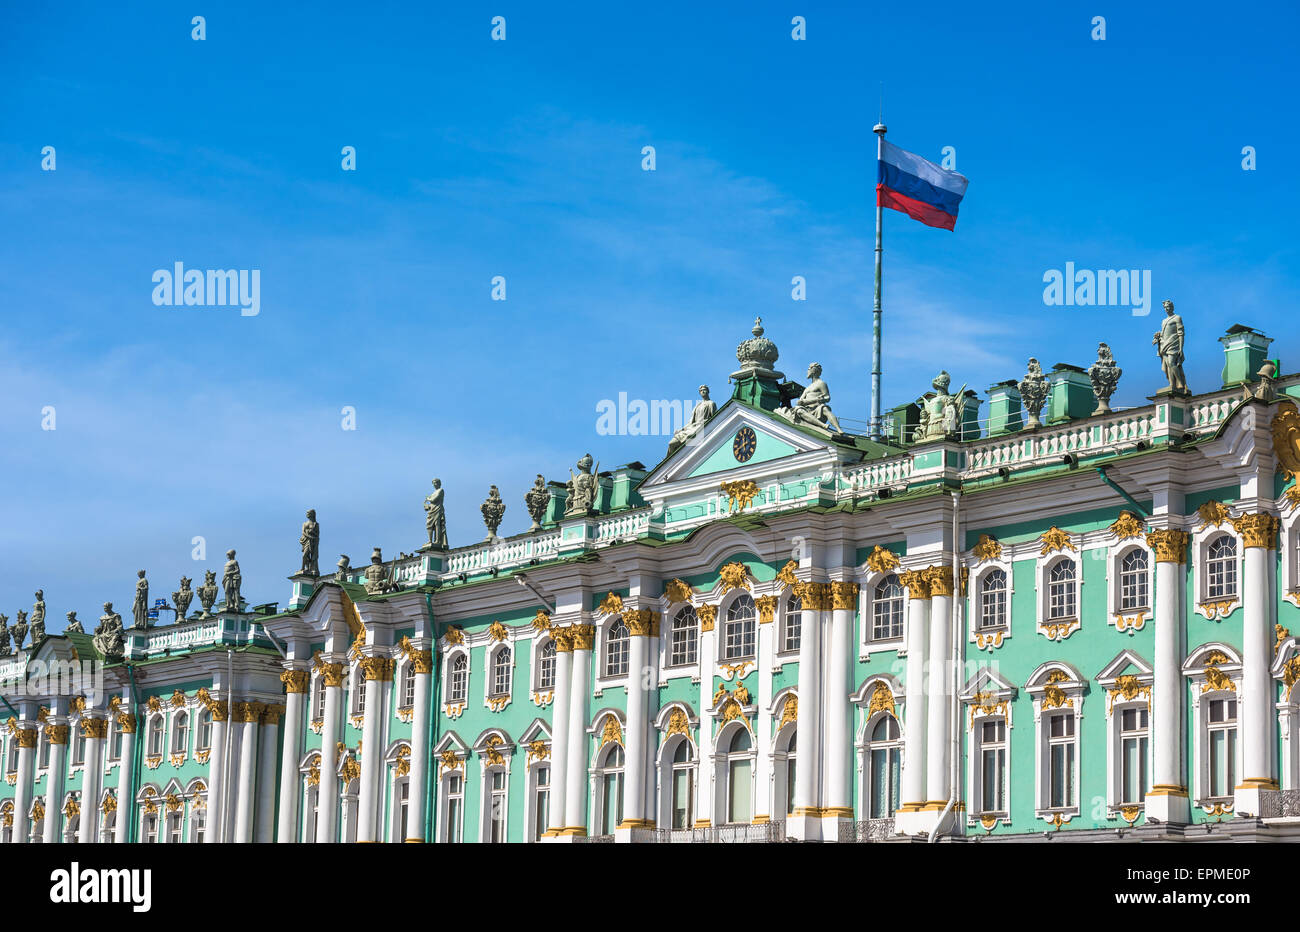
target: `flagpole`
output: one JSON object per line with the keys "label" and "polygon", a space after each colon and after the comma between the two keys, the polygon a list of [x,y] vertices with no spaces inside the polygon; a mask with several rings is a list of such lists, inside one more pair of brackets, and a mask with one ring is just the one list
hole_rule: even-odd
{"label": "flagpole", "polygon": [[[882,438],[881,396],[881,341],[882,329],[882,228],[883,210],[877,191],[875,243],[875,258],[872,365],[871,382],[872,407],[869,430],[871,439],[879,442]],[[872,130],[878,137],[878,166],[883,157],[883,147],[884,137],[887,129],[882,119]]]}

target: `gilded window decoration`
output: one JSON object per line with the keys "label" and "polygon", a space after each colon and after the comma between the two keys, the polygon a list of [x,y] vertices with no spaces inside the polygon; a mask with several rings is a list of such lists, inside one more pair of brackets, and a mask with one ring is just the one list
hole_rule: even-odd
{"label": "gilded window decoration", "polygon": [[1054,552],[1068,550],[1077,552],[1077,549],[1072,542],[1069,534],[1053,525],[1049,530],[1043,533],[1039,540],[1042,546],[1040,555],[1045,556]]}
{"label": "gilded window decoration", "polygon": [[488,627],[487,631],[489,638],[492,642],[498,642],[507,640],[509,636],[509,630],[499,621],[495,621]]}
{"label": "gilded window decoration", "polygon": [[598,606],[598,611],[604,614],[620,614],[623,610],[623,599],[616,593],[611,590]]}
{"label": "gilded window decoration", "polygon": [[866,566],[872,573],[885,574],[897,569],[899,565],[899,557],[893,552],[876,544],[866,560]]}
{"label": "gilded window decoration", "polygon": [[723,593],[739,588],[749,588],[749,573],[744,564],[737,561],[733,561],[722,566],[719,571],[719,577],[723,587]]}
{"label": "gilded window decoration", "polygon": [[1145,525],[1131,512],[1126,510],[1122,512],[1115,522],[1110,525],[1109,529],[1117,539],[1122,540],[1143,536],[1145,532]]}
{"label": "gilded window decoration", "polygon": [[1211,526],[1221,527],[1223,523],[1229,519],[1230,513],[1229,508],[1222,502],[1215,500],[1211,500],[1199,506],[1196,512],[1201,521],[1199,530],[1203,530]]}

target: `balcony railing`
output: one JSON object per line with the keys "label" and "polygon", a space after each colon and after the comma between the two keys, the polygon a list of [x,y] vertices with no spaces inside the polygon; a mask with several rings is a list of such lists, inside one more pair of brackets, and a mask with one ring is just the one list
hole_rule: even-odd
{"label": "balcony railing", "polygon": [[667,844],[676,843],[689,844],[738,843],[779,843],[785,841],[785,821],[773,821],[767,823],[712,826],[681,830],[659,829],[634,829],[631,834],[631,840],[636,843]]}
{"label": "balcony railing", "polygon": [[841,843],[862,843],[881,842],[890,838],[895,832],[895,820],[891,818],[878,818],[874,819],[854,821],[840,821],[837,840]]}
{"label": "balcony railing", "polygon": [[1300,790],[1291,789],[1278,791],[1264,791],[1260,793],[1260,810],[1259,817],[1264,819],[1275,818],[1289,818],[1300,817]]}

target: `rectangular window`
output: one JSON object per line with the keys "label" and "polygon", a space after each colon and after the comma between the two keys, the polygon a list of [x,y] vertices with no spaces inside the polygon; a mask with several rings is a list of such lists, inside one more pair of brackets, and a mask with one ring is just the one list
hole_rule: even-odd
{"label": "rectangular window", "polygon": [[730,776],[728,822],[747,824],[752,820],[751,793],[751,783],[752,761],[748,759],[730,761]]}
{"label": "rectangular window", "polygon": [[981,722],[980,736],[981,758],[981,811],[987,813],[1005,812],[1004,790],[1006,763],[1005,723],[1002,719]]}
{"label": "rectangular window", "polygon": [[490,819],[490,835],[489,840],[493,843],[504,843],[506,839],[506,788],[507,776],[504,771],[495,771],[491,774]]}
{"label": "rectangular window", "polygon": [[461,843],[462,837],[463,778],[458,775],[452,775],[447,780],[447,817],[446,838],[449,843]]}
{"label": "rectangular window", "polygon": [[550,773],[549,766],[539,766],[535,772],[534,838],[541,838],[549,828],[549,793]]}
{"label": "rectangular window", "polygon": [[694,664],[696,660],[696,650],[697,644],[696,629],[697,621],[694,613],[685,613],[685,617],[679,616],[673,627],[670,659],[668,664],[677,665]]}
{"label": "rectangular window", "polygon": [[396,785],[396,794],[397,798],[396,815],[397,822],[394,828],[393,837],[394,841],[401,841],[405,836],[405,831],[408,819],[409,805],[409,783],[403,778]]}
{"label": "rectangular window", "polygon": [[168,814],[167,819],[167,843],[178,844],[182,842],[183,817],[181,812],[177,811]]}
{"label": "rectangular window", "polygon": [[601,819],[602,835],[612,835],[618,823],[619,815],[622,811],[623,805],[623,774],[621,770],[614,773],[606,773],[602,779]]}
{"label": "rectangular window", "polygon": [[873,623],[872,636],[873,640],[889,640],[901,638],[903,633],[903,600],[900,593],[897,597],[877,598],[873,603]]}
{"label": "rectangular window", "polygon": [[1209,711],[1209,797],[1214,798],[1226,798],[1232,796],[1237,781],[1235,776],[1237,724],[1237,700],[1221,699],[1211,701]]}
{"label": "rectangular window", "polygon": [[1060,713],[1050,716],[1048,722],[1049,744],[1049,808],[1064,808],[1074,805],[1074,770],[1075,766],[1074,715],[1070,713]]}
{"label": "rectangular window", "polygon": [[1148,729],[1148,711],[1144,708],[1126,708],[1120,712],[1120,746],[1120,804],[1135,805],[1144,802],[1147,781]]}
{"label": "rectangular window", "polygon": [[205,810],[197,810],[192,813],[191,819],[194,843],[202,843],[204,839],[206,816]]}
{"label": "rectangular window", "polygon": [[677,768],[673,773],[672,806],[671,820],[673,830],[684,830],[691,828],[692,808],[692,795],[693,791],[690,768]]}
{"label": "rectangular window", "polygon": [[156,843],[158,840],[158,816],[155,814],[145,814],[143,821],[143,837],[145,843]]}
{"label": "rectangular window", "polygon": [[791,652],[798,651],[800,647],[802,613],[801,602],[797,597],[791,599],[786,612],[783,648],[784,652]]}
{"label": "rectangular window", "polygon": [[402,703],[404,708],[413,708],[415,703],[416,677],[413,666],[408,663],[403,683],[403,701]]}

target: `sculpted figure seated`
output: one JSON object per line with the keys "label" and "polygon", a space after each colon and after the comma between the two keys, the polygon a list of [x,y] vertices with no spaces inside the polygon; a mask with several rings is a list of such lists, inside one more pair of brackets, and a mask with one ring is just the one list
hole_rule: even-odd
{"label": "sculpted figure seated", "polygon": [[707,385],[700,385],[699,391],[702,401],[693,408],[690,421],[680,429],[674,433],[667,450],[667,455],[671,455],[693,438],[716,413],[718,405],[710,399],[710,391]]}
{"label": "sculpted figure seated", "polygon": [[826,382],[821,378],[822,367],[815,362],[808,367],[807,376],[811,380],[793,406],[780,408],[775,412],[795,424],[811,425],[831,432],[842,433],[841,427],[829,404],[831,396]]}

